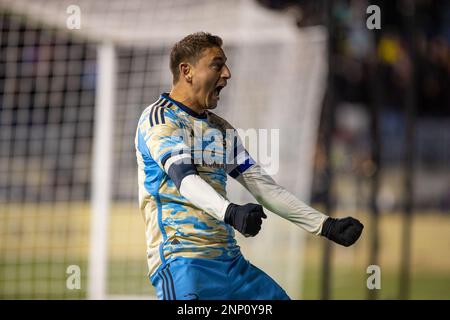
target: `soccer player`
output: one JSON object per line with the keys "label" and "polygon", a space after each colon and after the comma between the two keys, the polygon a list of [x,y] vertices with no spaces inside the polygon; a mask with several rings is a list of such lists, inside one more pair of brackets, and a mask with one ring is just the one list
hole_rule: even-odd
{"label": "soccer player", "polygon": [[[344,246],[352,245],[360,236],[363,226],[359,221],[350,217],[339,219],[331,218],[309,207],[275,182],[250,156],[241,142],[230,124],[210,111],[216,107],[220,98],[220,93],[231,77],[220,37],[201,32],[188,35],[173,46],[170,56],[170,68],[173,75],[173,84],[170,93],[162,93],[158,100],[144,110],[139,120],[135,141],[138,167],[139,203],[146,224],[147,253],[150,281],[155,288],[159,299],[290,299],[285,291],[271,278],[244,258],[235,239],[235,229],[248,238],[257,235],[265,218],[264,207],[313,234],[323,236]],[[238,180],[255,198],[259,204],[239,205],[228,201],[226,195],[227,175]]]}

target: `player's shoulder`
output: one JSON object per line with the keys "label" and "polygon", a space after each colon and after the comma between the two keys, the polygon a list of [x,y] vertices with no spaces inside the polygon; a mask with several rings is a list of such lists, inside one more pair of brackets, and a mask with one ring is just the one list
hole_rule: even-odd
{"label": "player's shoulder", "polygon": [[178,126],[179,120],[176,114],[171,108],[169,101],[161,97],[154,103],[145,108],[140,117],[139,122],[139,126],[145,126],[151,128],[160,125],[165,125],[165,124]]}

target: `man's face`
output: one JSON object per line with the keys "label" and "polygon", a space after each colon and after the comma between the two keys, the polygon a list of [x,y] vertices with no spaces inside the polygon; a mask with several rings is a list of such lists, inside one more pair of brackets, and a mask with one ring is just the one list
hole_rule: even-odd
{"label": "man's face", "polygon": [[211,48],[204,49],[201,56],[197,62],[192,68],[192,88],[195,102],[201,107],[205,109],[213,109],[217,107],[220,92],[227,84],[227,80],[230,79],[231,75],[230,71],[226,64],[227,59],[222,49],[218,47],[213,47]]}

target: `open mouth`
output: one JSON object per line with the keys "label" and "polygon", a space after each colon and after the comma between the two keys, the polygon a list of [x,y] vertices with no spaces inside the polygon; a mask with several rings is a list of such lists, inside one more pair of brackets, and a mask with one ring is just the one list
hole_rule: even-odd
{"label": "open mouth", "polygon": [[214,90],[214,95],[215,95],[217,99],[219,99],[220,91],[226,86],[224,85],[218,85]]}

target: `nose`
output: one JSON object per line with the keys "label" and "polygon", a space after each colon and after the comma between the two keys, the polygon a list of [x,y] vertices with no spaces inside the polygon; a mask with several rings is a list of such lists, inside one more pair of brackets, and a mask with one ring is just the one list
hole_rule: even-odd
{"label": "nose", "polygon": [[222,72],[221,77],[226,79],[230,79],[231,77],[231,72],[227,65],[225,65]]}

